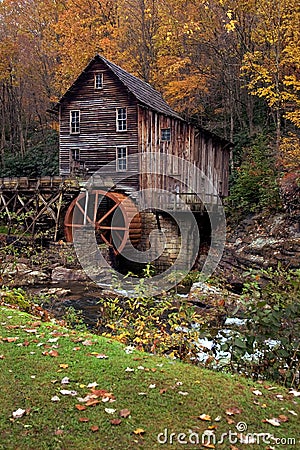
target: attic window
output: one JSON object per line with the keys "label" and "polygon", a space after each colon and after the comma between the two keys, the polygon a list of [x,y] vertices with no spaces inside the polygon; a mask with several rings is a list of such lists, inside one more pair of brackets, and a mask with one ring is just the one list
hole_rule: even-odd
{"label": "attic window", "polygon": [[80,111],[78,110],[71,110],[70,113],[70,134],[79,134],[80,132]]}
{"label": "attic window", "polygon": [[127,131],[127,109],[125,108],[117,108],[116,111],[116,130],[119,131]]}
{"label": "attic window", "polygon": [[169,128],[163,128],[165,129],[161,129],[161,141],[165,141],[170,142],[171,138],[171,129]]}
{"label": "attic window", "polygon": [[103,87],[103,73],[96,73],[94,77],[94,85],[95,89],[102,89]]}

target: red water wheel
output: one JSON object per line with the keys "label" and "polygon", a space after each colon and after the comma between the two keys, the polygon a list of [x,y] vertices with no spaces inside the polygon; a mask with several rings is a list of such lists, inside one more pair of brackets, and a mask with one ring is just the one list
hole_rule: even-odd
{"label": "red water wheel", "polygon": [[129,242],[136,247],[141,237],[141,220],[140,215],[133,201],[124,194],[116,192],[109,192],[101,190],[95,190],[82,193],[75,199],[71,203],[65,215],[64,225],[66,241],[73,242],[73,230],[82,228],[86,225],[92,225],[95,230],[96,239],[99,244],[105,244],[113,248],[116,254],[120,253]]}

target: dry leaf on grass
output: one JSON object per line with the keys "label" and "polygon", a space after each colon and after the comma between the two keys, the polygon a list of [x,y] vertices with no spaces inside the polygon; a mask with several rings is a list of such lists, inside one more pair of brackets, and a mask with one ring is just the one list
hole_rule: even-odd
{"label": "dry leaf on grass", "polygon": [[120,420],[122,419],[111,419],[110,422],[112,425],[120,425],[122,421]]}
{"label": "dry leaf on grass", "polygon": [[131,412],[127,409],[121,409],[119,413],[122,418],[128,418],[126,417],[130,416]]}

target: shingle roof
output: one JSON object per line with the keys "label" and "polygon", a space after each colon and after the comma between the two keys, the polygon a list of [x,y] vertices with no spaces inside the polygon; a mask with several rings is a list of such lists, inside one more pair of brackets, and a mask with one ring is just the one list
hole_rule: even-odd
{"label": "shingle roof", "polygon": [[119,79],[129,90],[136,98],[137,100],[155,110],[166,115],[175,117],[183,120],[180,115],[173,110],[165,101],[160,93],[156,90],[149,84],[133,75],[127,72],[123,69],[115,64],[109,61],[105,58],[103,56],[97,55],[97,58],[101,59],[113,72]]}
{"label": "shingle roof", "polygon": [[78,78],[61,98],[59,103],[65,98],[72,88],[82,76],[83,74],[87,72],[91,65],[97,60],[101,60],[117,77],[121,82],[136,98],[140,103],[145,105],[158,112],[170,116],[183,120],[185,120],[169,106],[163,98],[161,94],[157,91],[149,84],[126,71],[117,65],[111,62],[102,56],[97,54],[90,62]]}

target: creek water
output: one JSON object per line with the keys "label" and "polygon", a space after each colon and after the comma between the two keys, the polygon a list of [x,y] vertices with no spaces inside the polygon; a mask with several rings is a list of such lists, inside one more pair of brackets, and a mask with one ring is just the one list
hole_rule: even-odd
{"label": "creek water", "polygon": [[30,289],[30,293],[40,298],[39,303],[42,307],[59,319],[63,318],[68,312],[68,308],[73,308],[83,320],[86,325],[90,328],[96,327],[100,313],[101,297],[104,291],[93,284],[89,283],[69,281],[71,282],[53,282],[41,285],[36,285]]}

